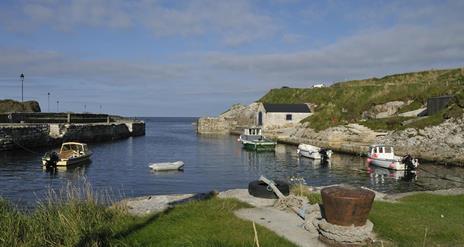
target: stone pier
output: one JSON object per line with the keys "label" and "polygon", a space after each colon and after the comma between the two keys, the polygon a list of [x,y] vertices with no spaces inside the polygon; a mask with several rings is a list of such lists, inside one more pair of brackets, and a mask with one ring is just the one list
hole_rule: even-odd
{"label": "stone pier", "polygon": [[93,142],[108,141],[132,137],[145,135],[145,122],[130,120],[124,121],[120,121],[108,123],[22,123],[0,124],[0,151],[19,149],[23,147],[36,147],[56,145],[63,142],[70,141]]}

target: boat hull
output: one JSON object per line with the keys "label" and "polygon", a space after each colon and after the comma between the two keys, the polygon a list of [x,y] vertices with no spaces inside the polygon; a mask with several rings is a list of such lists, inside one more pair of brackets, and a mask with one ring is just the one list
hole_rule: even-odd
{"label": "boat hull", "polygon": [[[91,153],[89,154],[83,155],[66,159],[60,159],[56,164],[56,166],[64,167],[67,166],[74,165],[89,161],[92,154]],[[46,160],[42,159],[42,165],[45,166],[46,166],[47,162]]]}
{"label": "boat hull", "polygon": [[297,154],[304,157],[317,160],[326,159],[330,159],[332,154],[332,150],[325,149],[311,145],[307,144],[300,144],[297,149]]}
{"label": "boat hull", "polygon": [[372,157],[368,158],[368,163],[372,165],[388,169],[393,170],[401,171],[408,170],[407,165],[397,160],[391,160],[381,159],[371,158]]}
{"label": "boat hull", "polygon": [[275,149],[276,143],[272,142],[243,142],[243,148],[250,151],[274,151]]}
{"label": "boat hull", "polygon": [[297,153],[301,156],[308,158],[317,160],[321,160],[321,155],[318,151],[310,150],[297,149]]}
{"label": "boat hull", "polygon": [[184,162],[180,161],[176,161],[178,162],[171,162],[157,163],[153,163],[150,165],[149,166],[152,170],[157,171],[167,171],[178,170],[182,170],[184,166]]}

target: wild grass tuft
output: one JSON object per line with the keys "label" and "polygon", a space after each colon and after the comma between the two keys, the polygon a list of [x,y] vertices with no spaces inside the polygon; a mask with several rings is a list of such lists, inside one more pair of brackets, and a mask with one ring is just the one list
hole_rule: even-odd
{"label": "wild grass tuft", "polygon": [[310,191],[308,186],[301,184],[293,184],[290,189],[292,194],[299,196],[305,197],[307,198],[309,203],[312,204],[322,204],[322,200],[321,196],[319,192],[314,192]]}
{"label": "wild grass tuft", "polygon": [[100,194],[96,194],[87,182],[84,187],[68,185],[63,189],[58,191],[50,190],[47,197],[38,203],[37,207],[32,212],[24,212],[19,210],[5,200],[0,200],[0,216],[1,220],[0,229],[0,246],[106,246],[110,245],[111,240],[116,233],[127,227],[137,219],[128,216],[125,209],[120,207],[107,208],[110,196],[104,193]]}

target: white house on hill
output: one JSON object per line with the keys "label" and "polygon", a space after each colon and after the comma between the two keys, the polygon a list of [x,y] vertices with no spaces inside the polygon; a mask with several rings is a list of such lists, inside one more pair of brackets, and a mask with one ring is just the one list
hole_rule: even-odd
{"label": "white house on hill", "polygon": [[257,125],[265,129],[282,127],[298,123],[305,118],[312,115],[310,107],[306,104],[272,104],[260,103],[257,113],[256,120]]}

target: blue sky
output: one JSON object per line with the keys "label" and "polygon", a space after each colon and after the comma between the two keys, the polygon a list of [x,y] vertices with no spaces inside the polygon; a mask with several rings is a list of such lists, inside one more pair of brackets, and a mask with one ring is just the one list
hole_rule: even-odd
{"label": "blue sky", "polygon": [[83,111],[100,112],[100,104],[104,112],[129,116],[194,116],[217,115],[235,103],[248,104],[259,98],[272,88],[284,86],[297,87],[309,87],[314,84],[366,78],[404,72],[430,69],[464,67],[464,1],[368,1],[236,0],[232,1],[210,0],[187,1],[125,0],[2,0],[0,4],[0,98],[21,99],[19,74],[26,74],[24,98],[40,101],[43,111],[47,111],[47,92],[51,93],[51,110],[56,110],[56,100],[60,101],[60,111]]}

